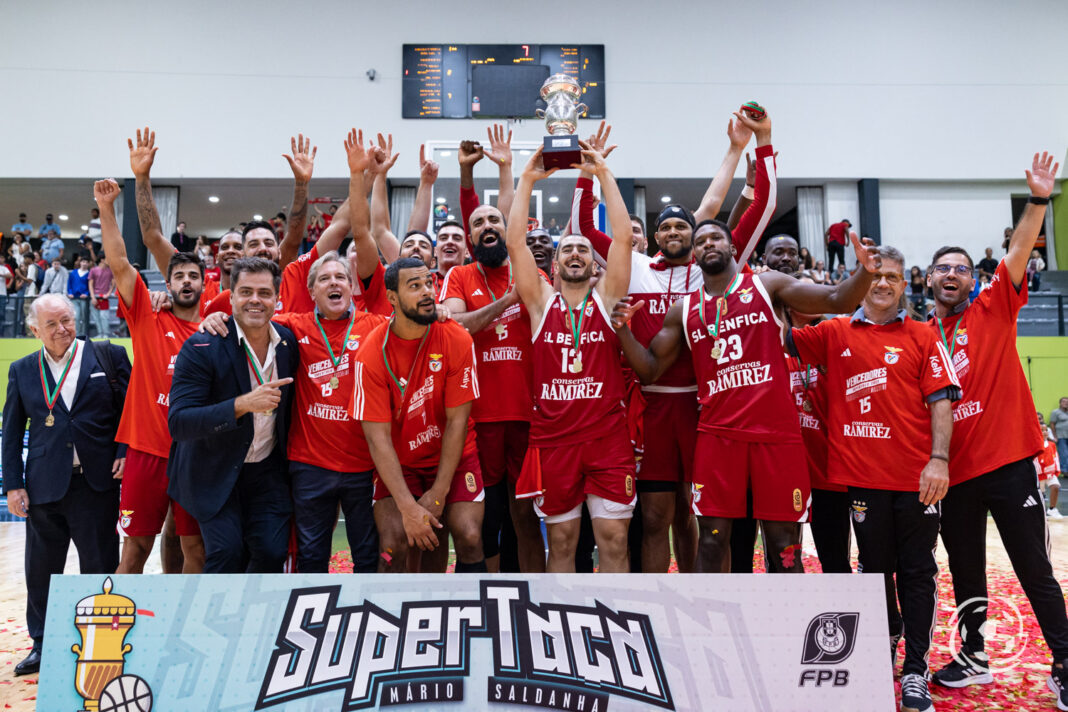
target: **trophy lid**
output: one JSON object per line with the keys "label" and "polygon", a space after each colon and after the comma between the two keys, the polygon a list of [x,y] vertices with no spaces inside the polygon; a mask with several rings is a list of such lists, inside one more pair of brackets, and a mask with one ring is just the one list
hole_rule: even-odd
{"label": "trophy lid", "polygon": [[103,593],[85,597],[76,604],[76,615],[82,616],[91,615],[134,615],[136,608],[133,599],[120,595],[111,593],[113,585],[112,579],[108,576],[102,586]]}
{"label": "trophy lid", "polygon": [[540,91],[541,99],[545,99],[551,94],[559,92],[564,92],[570,94],[577,100],[581,95],[581,87],[578,81],[569,74],[559,73],[551,75],[544,83]]}

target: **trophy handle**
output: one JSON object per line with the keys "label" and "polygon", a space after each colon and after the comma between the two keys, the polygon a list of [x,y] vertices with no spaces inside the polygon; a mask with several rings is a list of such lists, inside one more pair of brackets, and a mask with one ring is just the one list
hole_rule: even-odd
{"label": "trophy handle", "polygon": [[588,112],[588,107],[585,103],[580,103],[575,105],[576,111],[576,115],[581,116]]}
{"label": "trophy handle", "polygon": [[539,108],[540,109],[536,109],[535,114],[536,118],[544,118],[545,112],[544,110]]}
{"label": "trophy handle", "polygon": [[82,651],[81,646],[78,644],[73,644],[71,648],[72,652],[77,655],[81,655]]}

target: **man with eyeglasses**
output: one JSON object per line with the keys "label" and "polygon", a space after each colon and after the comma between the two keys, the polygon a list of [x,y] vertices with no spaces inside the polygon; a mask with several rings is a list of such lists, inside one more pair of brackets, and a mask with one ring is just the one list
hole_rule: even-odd
{"label": "man with eyeglasses", "polygon": [[1055,661],[1048,684],[1058,697],[1059,709],[1068,709],[1068,621],[1063,594],[1051,568],[1044,510],[1032,458],[1042,450],[1044,440],[1034,416],[1035,408],[1016,350],[1017,313],[1027,302],[1026,265],[1040,230],[1059,167],[1046,153],[1035,156],[1031,170],[1025,172],[1032,196],[1012,236],[1007,255],[997,267],[990,287],[969,302],[973,281],[972,260],[962,247],[942,247],[935,253],[929,282],[936,300],[934,316],[928,323],[950,354],[965,396],[954,407],[954,428],[950,451],[950,488],[943,505],[942,536],[949,558],[963,646],[953,661],[933,675],[935,682],[952,688],[992,682],[983,636],[987,605],[985,545],[988,512],[992,514],[1013,567],[1030,602]]}

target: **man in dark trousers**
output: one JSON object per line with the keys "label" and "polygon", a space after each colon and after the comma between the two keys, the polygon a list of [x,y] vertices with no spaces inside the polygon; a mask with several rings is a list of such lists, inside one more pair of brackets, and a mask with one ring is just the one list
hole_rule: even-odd
{"label": "man in dark trousers", "polygon": [[[17,676],[39,671],[50,575],[63,573],[70,541],[77,547],[82,574],[113,573],[119,562],[119,540],[114,524],[117,516],[125,446],[116,445],[115,436],[132,367],[123,347],[94,345],[91,341],[77,339],[74,307],[64,295],[40,296],[31,306],[27,321],[43,348],[11,364],[3,418],[2,457],[4,490],[11,514],[27,518],[25,562],[27,593],[27,627],[34,644],[30,654],[14,668]],[[28,419],[29,423],[29,454],[24,465],[21,452]]]}
{"label": "man in dark trousers", "polygon": [[825,232],[825,241],[827,246],[828,266],[828,271],[833,273],[836,257],[841,265],[845,265],[845,248],[849,241],[848,232],[852,226],[850,220],[844,219],[839,222],[832,224]]}
{"label": "man in dark trousers", "polygon": [[168,494],[199,522],[205,549],[204,573],[281,573],[286,556],[292,507],[287,472],[286,447],[294,372],[299,361],[293,332],[272,322],[281,276],[277,263],[258,257],[235,260],[231,273],[231,303],[235,326],[225,337],[199,333],[187,339],[178,356],[171,385],[168,425],[173,438],[168,465]]}

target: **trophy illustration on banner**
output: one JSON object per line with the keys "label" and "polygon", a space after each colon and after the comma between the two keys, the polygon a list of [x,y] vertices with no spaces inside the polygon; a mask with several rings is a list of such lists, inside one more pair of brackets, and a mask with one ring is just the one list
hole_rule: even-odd
{"label": "trophy illustration on banner", "polygon": [[546,108],[537,110],[536,115],[544,120],[549,135],[544,137],[543,162],[545,168],[569,168],[572,164],[581,163],[581,151],[576,134],[579,117],[586,112],[588,107],[579,101],[581,94],[581,87],[576,79],[566,74],[553,74],[544,82],[540,91],[541,97],[546,103]]}
{"label": "trophy illustration on banner", "polygon": [[78,656],[75,668],[75,688],[84,701],[84,712],[107,712],[122,710],[149,712],[152,706],[152,692],[147,683],[137,675],[124,675],[125,655],[132,650],[132,646],[124,642],[127,634],[136,622],[136,606],[133,600],[125,596],[111,593],[113,586],[112,578],[106,577],[102,587],[102,594],[87,596],[76,604],[75,624],[81,636],[81,644],[74,644],[70,650]]}

